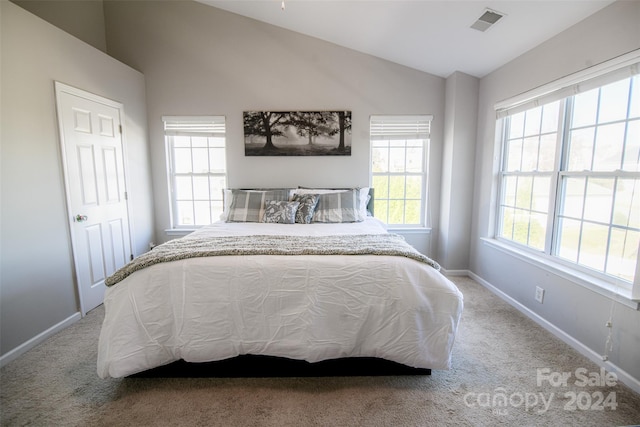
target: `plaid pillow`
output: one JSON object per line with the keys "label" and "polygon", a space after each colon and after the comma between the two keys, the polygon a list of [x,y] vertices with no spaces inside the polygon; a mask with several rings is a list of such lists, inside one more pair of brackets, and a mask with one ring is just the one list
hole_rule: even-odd
{"label": "plaid pillow", "polygon": [[229,222],[262,222],[264,214],[266,200],[271,200],[288,201],[290,192],[287,188],[280,190],[266,190],[262,191],[256,190],[232,190],[232,199],[226,221]]}
{"label": "plaid pillow", "polygon": [[319,199],[313,217],[313,222],[337,223],[348,222],[357,222],[364,221],[360,208],[360,191],[357,189],[330,193],[319,194]]}
{"label": "plaid pillow", "polygon": [[333,193],[354,190],[360,190],[360,204],[358,216],[364,220],[368,216],[373,214],[369,211],[368,206],[373,194],[373,189],[368,187],[335,188],[331,189],[321,188],[312,188],[299,186],[297,189],[293,190],[294,194],[320,194]]}

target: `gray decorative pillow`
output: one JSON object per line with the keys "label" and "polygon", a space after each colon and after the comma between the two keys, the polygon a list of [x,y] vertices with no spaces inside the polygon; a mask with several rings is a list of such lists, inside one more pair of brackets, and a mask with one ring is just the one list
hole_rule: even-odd
{"label": "gray decorative pillow", "polygon": [[315,194],[294,194],[292,199],[296,202],[299,202],[300,204],[296,213],[295,223],[310,224],[312,221],[314,212],[319,200],[319,195]]}
{"label": "gray decorative pillow", "polygon": [[350,190],[337,192],[320,194],[318,203],[313,216],[313,222],[339,223],[346,222],[363,222],[365,218],[362,214],[360,207],[360,193],[359,189],[352,189]]}
{"label": "gray decorative pillow", "polygon": [[232,199],[226,221],[229,222],[261,222],[264,214],[265,200],[274,200],[289,201],[289,189],[277,190],[238,190],[234,189],[232,192]]}
{"label": "gray decorative pillow", "polygon": [[335,188],[330,189],[326,188],[312,188],[299,186],[294,192],[294,194],[324,194],[348,191],[359,190],[360,194],[359,196],[360,202],[359,211],[357,215],[358,221],[362,221],[369,216],[373,216],[372,212],[369,212],[369,202],[373,194],[373,189],[368,187]]}
{"label": "gray decorative pillow", "polygon": [[296,219],[296,213],[300,204],[299,202],[293,202],[274,200],[265,201],[265,208],[262,222],[269,223],[294,224]]}

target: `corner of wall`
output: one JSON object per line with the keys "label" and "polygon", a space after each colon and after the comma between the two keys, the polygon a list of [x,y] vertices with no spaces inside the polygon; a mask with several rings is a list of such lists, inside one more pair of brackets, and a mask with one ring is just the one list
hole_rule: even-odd
{"label": "corner of wall", "polygon": [[478,121],[477,112],[479,79],[461,72],[455,72],[446,79],[445,98],[444,143],[442,161],[441,199],[440,212],[440,229],[437,252],[439,261],[445,268],[463,270],[468,268],[469,262],[471,219],[471,212],[473,196],[477,125]]}

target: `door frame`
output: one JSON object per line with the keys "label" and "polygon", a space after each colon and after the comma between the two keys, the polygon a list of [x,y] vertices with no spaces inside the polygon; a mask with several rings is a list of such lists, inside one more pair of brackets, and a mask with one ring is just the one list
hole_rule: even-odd
{"label": "door frame", "polygon": [[124,121],[124,107],[122,103],[95,94],[63,83],[58,81],[54,81],[56,112],[58,127],[59,144],[65,190],[66,211],[68,220],[67,224],[70,243],[74,265],[74,276],[76,291],[82,317],[86,315],[87,311],[83,299],[82,292],[78,278],[78,260],[76,251],[74,247],[75,237],[73,223],[73,211],[71,203],[69,178],[68,173],[68,167],[66,157],[66,149],[63,118],[60,112],[60,99],[62,92],[78,97],[109,106],[118,110],[120,122],[120,131],[122,147],[124,186],[129,235],[128,238],[130,256],[135,256],[134,247],[135,249],[131,204],[129,201],[128,161],[127,163],[126,141]]}

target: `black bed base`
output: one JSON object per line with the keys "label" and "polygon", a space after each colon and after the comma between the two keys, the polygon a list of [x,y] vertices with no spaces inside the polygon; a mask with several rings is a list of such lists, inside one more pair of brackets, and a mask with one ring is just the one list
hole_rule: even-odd
{"label": "black bed base", "polygon": [[431,375],[431,369],[415,368],[379,358],[349,358],[335,359],[311,363],[305,361],[269,356],[244,355],[220,361],[200,363],[190,363],[182,360],[129,376],[135,378],[187,377],[198,378],[210,377],[217,378],[283,377],[317,377],[340,376],[386,376],[409,375]]}

